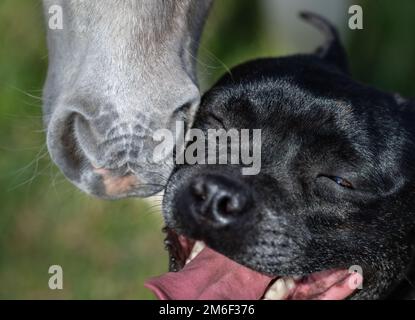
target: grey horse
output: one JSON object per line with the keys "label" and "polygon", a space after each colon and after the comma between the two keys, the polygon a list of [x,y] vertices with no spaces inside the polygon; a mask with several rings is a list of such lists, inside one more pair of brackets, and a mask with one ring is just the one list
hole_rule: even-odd
{"label": "grey horse", "polygon": [[45,14],[48,19],[51,6],[59,6],[62,10],[62,29],[48,30],[49,67],[44,92],[44,121],[47,131],[47,146],[52,159],[68,179],[83,191],[102,198],[115,199],[132,196],[149,196],[162,189],[171,170],[171,165],[162,159],[154,163],[152,153],[157,142],[153,138],[153,133],[160,128],[171,129],[179,119],[190,125],[200,99],[195,70],[195,61],[200,35],[212,0],[43,0]]}

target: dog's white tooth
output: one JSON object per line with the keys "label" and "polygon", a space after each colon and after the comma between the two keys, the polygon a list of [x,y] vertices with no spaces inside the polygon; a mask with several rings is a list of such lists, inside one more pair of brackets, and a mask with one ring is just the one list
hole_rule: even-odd
{"label": "dog's white tooth", "polygon": [[280,300],[284,299],[287,295],[289,291],[283,278],[280,278],[268,289],[264,296],[265,299],[272,300]]}
{"label": "dog's white tooth", "polygon": [[201,241],[196,241],[192,249],[191,255],[193,258],[197,256],[205,247],[205,243]]}
{"label": "dog's white tooth", "polygon": [[196,241],[196,242],[193,249],[195,249],[195,247],[198,253],[202,251],[206,246],[204,242],[202,241]]}
{"label": "dog's white tooth", "polygon": [[288,290],[292,290],[295,286],[295,280],[291,277],[286,277],[285,279],[284,277],[285,284]]}
{"label": "dog's white tooth", "polygon": [[206,246],[204,242],[200,241],[196,241],[188,258],[186,262],[186,264],[195,258],[205,247]]}
{"label": "dog's white tooth", "polygon": [[296,275],[291,277],[296,281],[297,281],[303,278],[304,277],[300,275]]}

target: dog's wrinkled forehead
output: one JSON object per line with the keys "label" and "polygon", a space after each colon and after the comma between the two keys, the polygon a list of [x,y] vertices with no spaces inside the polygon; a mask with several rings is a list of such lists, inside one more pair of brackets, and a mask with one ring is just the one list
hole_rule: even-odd
{"label": "dog's wrinkled forehead", "polygon": [[[208,128],[213,124],[207,120],[213,116],[221,121],[225,129],[235,128],[262,129],[263,163],[280,161],[287,155],[297,154],[305,156],[310,153],[315,162],[330,162],[339,168],[350,165],[369,175],[381,176],[392,175],[399,176],[392,162],[384,159],[404,157],[405,152],[403,144],[405,134],[397,116],[398,106],[393,96],[357,82],[348,75],[315,55],[299,55],[277,59],[262,59],[246,63],[232,70],[231,74],[223,78],[203,98],[202,105],[194,126]],[[319,159],[318,154],[325,154],[332,158]]]}
{"label": "dog's wrinkled forehead", "polygon": [[[342,92],[337,96],[338,90],[328,89],[324,92],[318,92],[314,86],[308,86],[303,82],[297,82],[292,73],[289,78],[282,73],[281,77],[277,69],[273,77],[262,76],[258,77],[254,74],[249,73],[242,75],[240,81],[236,81],[217,86],[204,97],[201,109],[200,121],[197,125],[210,115],[214,115],[222,120],[227,129],[234,127],[254,129],[260,127],[265,135],[270,134],[277,138],[285,138],[289,135],[306,135],[314,137],[337,134],[353,142],[357,148],[366,146],[368,142],[368,131],[363,110],[359,107],[359,103],[354,103],[355,98],[352,94],[350,99]],[[265,61],[258,61],[257,66],[267,62]]]}

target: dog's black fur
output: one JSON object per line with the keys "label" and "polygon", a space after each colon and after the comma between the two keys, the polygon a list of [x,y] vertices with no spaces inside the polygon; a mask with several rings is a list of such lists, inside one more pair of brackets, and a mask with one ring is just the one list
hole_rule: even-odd
{"label": "dog's black fur", "polygon": [[[321,270],[359,265],[363,268],[364,283],[362,290],[357,290],[353,299],[412,298],[415,290],[411,283],[415,205],[415,102],[359,83],[349,75],[346,56],[335,29],[323,19],[313,14],[303,14],[303,18],[320,28],[327,35],[327,43],[314,54],[255,60],[236,67],[205,94],[194,127],[206,130],[210,128],[235,128],[262,129],[262,168],[259,175],[244,177],[234,165],[178,165],[168,184],[164,201],[164,214],[168,226],[189,237],[204,240],[210,247],[244,265],[268,275],[304,275]],[[243,209],[231,223],[221,226],[196,217],[202,214],[205,198],[195,196],[193,184],[206,179],[223,179],[219,184],[244,199]]]}

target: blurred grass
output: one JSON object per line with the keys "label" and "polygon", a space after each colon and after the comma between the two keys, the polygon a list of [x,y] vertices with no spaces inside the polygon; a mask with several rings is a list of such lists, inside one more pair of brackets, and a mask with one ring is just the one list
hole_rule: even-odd
{"label": "blurred grass", "polygon": [[198,71],[202,90],[206,90],[225,73],[234,66],[248,60],[256,58],[260,56],[272,56],[276,54],[276,45],[271,40],[271,35],[268,33],[262,20],[259,1],[243,0],[220,0],[215,1],[206,24],[199,50],[199,58]]}
{"label": "blurred grass", "polygon": [[[0,299],[34,298],[67,299],[152,299],[150,292],[142,287],[146,278],[167,271],[167,258],[163,248],[161,229],[163,223],[157,208],[143,200],[133,199],[111,202],[94,199],[81,193],[68,183],[50,161],[44,144],[45,138],[42,129],[40,96],[47,65],[47,58],[40,0],[1,0],[0,5],[0,294]],[[385,1],[367,1],[363,1],[365,30],[349,32],[348,50],[354,75],[359,79],[387,89],[414,96],[415,88],[415,43],[414,39],[415,21],[412,17],[415,12],[415,1],[405,0],[393,3]],[[258,1],[244,0],[217,0],[207,25],[200,51],[199,68],[203,89],[207,87],[232,66],[258,56],[276,56],[284,45],[275,41],[262,21]],[[48,289],[48,267],[54,264],[62,265],[64,272],[64,291],[53,291]]]}
{"label": "blurred grass", "polygon": [[414,17],[415,13],[415,1],[411,0],[390,1],[384,0],[377,1],[363,0],[361,4],[364,11],[364,30],[350,32],[350,40],[348,44],[349,53],[353,75],[357,78],[364,82],[372,84],[377,87],[385,90],[398,92],[405,96],[415,97],[415,21]]}

